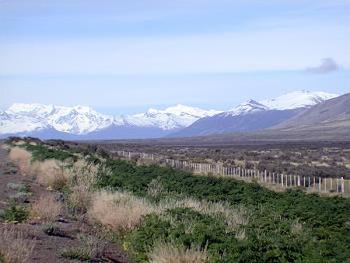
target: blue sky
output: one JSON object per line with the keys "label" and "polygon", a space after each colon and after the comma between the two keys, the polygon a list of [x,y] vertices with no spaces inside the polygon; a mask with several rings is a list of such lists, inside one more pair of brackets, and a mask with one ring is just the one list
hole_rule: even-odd
{"label": "blue sky", "polygon": [[5,108],[14,102],[33,102],[72,105],[80,104],[92,106],[106,113],[133,113],[151,107],[163,107],[177,103],[220,109],[228,109],[247,98],[262,99],[290,91],[302,89],[344,93],[349,91],[350,81],[350,1],[344,1],[252,0],[240,1],[218,0],[157,0],[151,1],[63,0],[57,1],[35,0],[0,0],[0,108]]}

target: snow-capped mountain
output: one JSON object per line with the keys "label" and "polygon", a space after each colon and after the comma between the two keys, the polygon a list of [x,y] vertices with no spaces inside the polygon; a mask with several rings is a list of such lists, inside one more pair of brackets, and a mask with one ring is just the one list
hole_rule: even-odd
{"label": "snow-capped mountain", "polygon": [[[17,116],[30,122],[40,123],[41,125],[35,128],[36,129],[50,126],[58,131],[74,134],[86,134],[93,131],[105,128],[113,123],[113,117],[101,114],[88,107],[82,106],[69,107],[37,104],[23,104],[15,103],[5,112],[12,116]],[[27,131],[31,131],[34,129],[33,125],[31,128],[28,127]]]}
{"label": "snow-capped mountain", "polygon": [[130,125],[145,127],[158,127],[164,130],[169,130],[182,128],[190,125],[197,120],[205,117],[212,116],[221,112],[222,111],[210,110],[205,110],[198,108],[178,104],[178,105],[171,107],[167,108],[164,110],[150,109],[146,112],[126,117],[124,121]]}
{"label": "snow-capped mountain", "polygon": [[190,136],[237,131],[250,131],[269,127],[276,125],[300,112],[301,110],[337,96],[338,95],[322,92],[297,91],[274,98],[260,101],[248,100],[227,111],[206,110],[179,104],[162,110],[152,108],[143,113],[128,115],[115,116],[102,114],[89,107],[83,106],[77,106],[71,107],[51,105],[15,103],[5,111],[0,111],[0,136],[19,135],[41,136],[47,138],[90,139],[149,138],[165,136],[174,133],[179,136]]}
{"label": "snow-capped mountain", "polygon": [[64,133],[75,135],[85,135],[107,129],[111,127],[118,128],[126,127],[141,128],[158,129],[166,131],[184,128],[200,118],[214,115],[220,112],[213,110],[205,110],[182,105],[177,105],[164,110],[150,109],[147,112],[133,115],[119,116],[105,115],[97,112],[90,107],[82,106],[67,107],[63,106],[36,104],[29,104],[15,103],[6,110],[0,112],[0,134],[14,134],[41,131],[39,130],[49,129]]}
{"label": "snow-capped mountain", "polygon": [[234,108],[226,112],[225,113],[226,116],[236,116],[248,114],[256,112],[261,111],[269,110],[270,109],[266,106],[256,101],[251,99],[252,100],[249,100],[240,104]]}
{"label": "snow-capped mountain", "polygon": [[301,91],[297,91],[288,93],[278,97],[261,101],[259,102],[264,105],[270,109],[281,110],[293,109],[313,106],[319,103],[339,96],[338,94],[335,94],[323,92],[312,92],[303,90]]}
{"label": "snow-capped mountain", "polygon": [[296,91],[271,99],[263,100],[259,102],[253,100],[249,100],[228,111],[206,118],[202,118],[185,128],[169,136],[177,136],[181,137],[192,136],[196,136],[234,132],[249,132],[272,127],[281,123],[293,117],[302,111],[312,106],[338,96],[339,95],[322,92]]}

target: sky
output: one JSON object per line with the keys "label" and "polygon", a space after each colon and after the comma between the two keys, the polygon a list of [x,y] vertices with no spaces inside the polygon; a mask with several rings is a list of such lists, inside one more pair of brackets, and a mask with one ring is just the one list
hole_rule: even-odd
{"label": "sky", "polygon": [[106,113],[127,114],[139,112],[151,107],[163,108],[178,103],[205,108],[228,109],[247,99],[261,100],[297,90],[323,91],[342,94],[350,91],[350,1],[324,0],[313,1],[287,0],[247,0],[243,1],[223,0],[133,0],[126,1],[113,0],[62,0],[58,1],[36,0],[0,0],[0,108],[5,109],[14,102],[54,104],[67,106],[86,105]]}

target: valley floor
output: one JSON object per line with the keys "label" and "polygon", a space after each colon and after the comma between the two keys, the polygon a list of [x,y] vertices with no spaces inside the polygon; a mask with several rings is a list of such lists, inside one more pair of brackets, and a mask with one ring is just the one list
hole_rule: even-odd
{"label": "valley floor", "polygon": [[[7,247],[0,242],[0,256],[20,240],[29,254],[34,243],[34,253],[30,253],[29,262],[67,262],[73,260],[96,262],[150,262],[154,263],[175,262],[207,263],[216,262],[347,262],[350,258],[350,199],[341,197],[324,197],[317,194],[307,194],[300,190],[289,189],[283,192],[275,192],[260,186],[254,181],[250,183],[226,177],[204,176],[157,165],[143,165],[135,160],[125,161],[89,144],[85,149],[61,141],[49,143],[31,139],[13,139],[9,144],[11,163],[2,149],[1,199],[5,202],[0,205],[3,210],[1,228],[10,230],[0,230],[12,239],[1,239]],[[22,235],[14,234],[22,231]],[[19,167],[13,166],[14,161]]]}

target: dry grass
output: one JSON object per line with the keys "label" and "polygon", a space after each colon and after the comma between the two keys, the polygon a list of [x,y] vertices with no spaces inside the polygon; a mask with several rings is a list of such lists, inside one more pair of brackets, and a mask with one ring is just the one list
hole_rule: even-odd
{"label": "dry grass", "polygon": [[304,228],[302,223],[300,223],[298,219],[291,225],[291,232],[294,234],[301,234]]}
{"label": "dry grass", "polygon": [[168,209],[179,208],[190,208],[200,213],[219,218],[224,220],[227,226],[227,231],[233,231],[237,230],[240,226],[248,224],[249,218],[248,212],[244,207],[239,207],[235,208],[226,203],[222,202],[217,202],[199,201],[192,198],[185,198],[180,200],[172,199],[166,199],[159,204],[157,211],[164,211]]}
{"label": "dry grass", "polygon": [[62,189],[66,185],[69,174],[69,170],[64,168],[64,164],[56,160],[52,160],[38,161],[31,163],[31,153],[19,147],[12,147],[9,153],[10,160],[14,162],[19,168],[21,174],[26,175],[31,175],[36,176],[37,180],[40,184],[53,189],[58,190]]}
{"label": "dry grass", "polygon": [[31,240],[25,239],[25,236],[23,232],[18,231],[11,227],[5,226],[7,227],[0,228],[0,262],[9,263],[20,263],[29,262],[34,248],[34,242]]}
{"label": "dry grass", "polygon": [[64,169],[64,164],[59,162],[55,160],[47,160],[39,162],[39,161],[33,163],[32,166],[32,171],[36,176],[38,183],[44,186],[49,187],[53,189],[58,190],[62,189],[67,183],[69,174],[67,173],[67,169]]}
{"label": "dry grass", "polygon": [[91,202],[91,197],[92,193],[90,191],[89,187],[83,184],[78,184],[80,185],[76,185],[71,188],[72,191],[68,198],[68,200],[69,208],[76,213],[82,213],[80,214],[86,213]]}
{"label": "dry grass", "polygon": [[19,147],[12,147],[9,153],[9,157],[11,161],[15,163],[19,168],[20,171],[22,175],[30,175],[31,173],[31,154],[27,151]]}
{"label": "dry grass", "polygon": [[34,203],[31,209],[31,216],[35,218],[38,218],[44,221],[50,222],[54,222],[62,212],[62,204],[58,201],[55,199],[54,195],[43,195]]}
{"label": "dry grass", "polygon": [[155,178],[157,179],[153,179],[149,184],[147,190],[148,195],[155,198],[160,196],[161,195],[165,193],[165,190],[163,185],[161,181],[160,182],[160,178]]}
{"label": "dry grass", "polygon": [[166,243],[161,243],[156,245],[152,252],[151,252],[149,256],[150,262],[155,263],[202,263],[208,261],[207,250],[193,249],[195,248],[186,249],[182,247],[178,247],[172,244]]}
{"label": "dry grass", "polygon": [[68,198],[69,207],[76,213],[86,213],[89,205],[90,207],[93,188],[97,181],[98,166],[94,165],[90,165],[83,160],[79,160],[74,163],[72,168],[68,172],[69,176],[68,177],[69,179],[68,184],[72,191]]}
{"label": "dry grass", "polygon": [[[136,197],[130,193],[124,192],[111,192],[103,191],[94,194],[91,201],[91,205],[88,211],[90,220],[99,222],[103,225],[111,228],[114,230],[128,231],[133,229],[140,224],[143,216],[151,213],[155,213],[162,215],[164,211],[176,208],[190,208],[198,212],[205,214],[224,220],[227,226],[227,231],[237,231],[242,226],[247,224],[249,219],[247,210],[242,207],[235,208],[225,203],[218,203],[203,201],[199,201],[191,198],[177,199],[166,199],[157,204],[151,203],[143,198]],[[171,221],[172,219],[164,215],[164,219]]]}
{"label": "dry grass", "polygon": [[140,223],[143,216],[152,213],[156,211],[154,206],[152,206],[149,202],[142,198],[138,198],[126,192],[111,192],[104,191],[93,194],[91,206],[88,212],[89,217],[92,221],[96,221],[114,230],[121,231],[126,231],[134,229]]}

